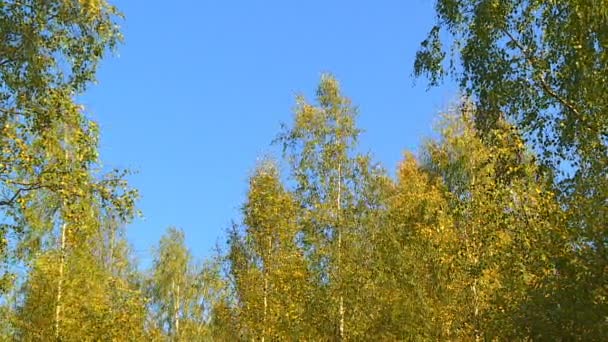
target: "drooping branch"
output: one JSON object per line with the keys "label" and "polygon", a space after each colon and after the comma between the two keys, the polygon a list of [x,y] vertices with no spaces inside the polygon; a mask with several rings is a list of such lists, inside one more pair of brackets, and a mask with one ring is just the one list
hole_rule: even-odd
{"label": "drooping branch", "polygon": [[[582,115],[581,114],[574,104],[562,96],[550,86],[543,74],[535,77],[533,72],[533,76],[542,89],[550,96],[556,100],[565,107],[570,110],[578,116]],[[536,65],[538,62],[537,58],[532,54],[529,51],[513,34],[506,29],[502,28],[500,29],[521,52],[528,64],[533,70],[538,69]]]}

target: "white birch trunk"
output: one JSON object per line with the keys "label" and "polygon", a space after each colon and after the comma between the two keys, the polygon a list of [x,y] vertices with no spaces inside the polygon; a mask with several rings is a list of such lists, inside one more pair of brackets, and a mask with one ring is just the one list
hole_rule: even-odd
{"label": "white birch trunk", "polygon": [[342,231],[340,223],[341,203],[341,163],[338,166],[338,183],[337,206],[337,216],[336,214],[338,225],[337,229],[338,247],[338,274],[340,290],[339,299],[339,338],[342,342],[345,338],[344,323],[344,305],[342,291],[341,259],[342,239]]}
{"label": "white birch trunk", "polygon": [[59,341],[60,335],[60,327],[61,309],[62,309],[61,305],[63,286],[64,269],[65,259],[65,245],[66,225],[64,222],[61,226],[60,250],[59,273],[58,278],[56,299],[55,310],[54,324],[55,330],[55,339]]}

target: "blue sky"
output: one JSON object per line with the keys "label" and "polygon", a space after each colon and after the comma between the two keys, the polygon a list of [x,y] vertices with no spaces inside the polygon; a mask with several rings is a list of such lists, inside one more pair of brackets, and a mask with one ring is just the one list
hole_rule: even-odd
{"label": "blue sky", "polygon": [[90,88],[82,101],[102,128],[101,155],[105,167],[128,168],[139,172],[129,179],[141,192],[140,208],[145,216],[129,226],[128,235],[135,248],[136,255],[144,267],[150,263],[150,248],[155,245],[168,226],[184,228],[189,248],[197,258],[207,256],[217,241],[224,242],[223,231],[239,214],[238,210],[246,194],[247,178],[259,157],[278,152],[269,144],[279,131],[280,123],[291,121],[295,95],[303,94],[311,98],[322,73],[331,71],[339,80],[344,92],[360,109],[359,125],[365,131],[361,139],[361,149],[372,153],[388,169],[393,171],[405,150],[417,150],[424,137],[430,136],[436,116],[456,98],[456,89],[451,82],[427,92],[424,80],[414,81],[411,76],[415,52],[434,22],[433,0],[387,1],[165,1],[123,0],[113,2],[127,17],[121,24],[126,39],[116,56],[105,59],[99,71],[98,84]]}

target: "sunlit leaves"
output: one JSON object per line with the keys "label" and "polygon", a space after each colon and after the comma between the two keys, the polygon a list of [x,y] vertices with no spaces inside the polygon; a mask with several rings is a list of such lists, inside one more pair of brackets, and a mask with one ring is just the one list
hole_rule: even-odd
{"label": "sunlit leaves", "polygon": [[98,154],[99,130],[96,123],[89,119],[84,108],[74,100],[94,79],[97,66],[102,57],[120,41],[120,34],[116,21],[120,15],[115,8],[103,0],[89,1],[27,1],[5,1],[0,4],[0,56],[0,209],[4,216],[3,223],[12,229],[3,231],[1,239],[11,238],[15,242],[0,248],[0,262],[10,256],[27,262],[32,250],[44,245],[30,243],[50,234],[57,221],[65,222],[74,234],[68,242],[72,245],[82,242],[95,231],[99,217],[104,211],[111,211],[127,222],[135,214],[134,203],[137,193],[126,185],[120,172],[104,178],[96,175],[101,167]]}
{"label": "sunlit leaves", "polygon": [[[542,165],[546,182],[555,183],[552,187],[564,213],[560,224],[566,227],[570,245],[576,252],[569,256],[568,272],[563,268],[560,273],[562,303],[558,300],[553,301],[552,312],[535,329],[552,330],[548,326],[568,326],[582,336],[597,336],[606,326],[605,316],[608,311],[605,270],[608,264],[606,214],[608,155],[608,102],[603,90],[608,72],[608,22],[607,18],[608,4],[604,1],[571,0],[565,1],[511,1],[477,0],[464,1],[438,0],[436,6],[440,31],[448,34],[437,44],[451,40],[452,52],[450,61],[452,74],[460,81],[461,88],[475,101],[478,110],[474,114],[476,126],[482,134],[492,133],[506,122],[512,123],[521,133],[520,140],[533,148],[531,152]],[[428,74],[432,85],[441,75],[444,63],[428,59],[429,41],[438,36],[433,32],[424,43],[415,64],[415,74],[420,75]],[[494,137],[486,137],[485,144],[501,143]],[[503,173],[525,174],[526,170],[503,170]],[[595,297],[580,295],[594,292]],[[435,56],[443,57],[440,51]]]}
{"label": "sunlit leaves", "polygon": [[302,250],[297,244],[298,226],[298,207],[293,197],[281,184],[276,166],[271,161],[265,161],[256,169],[254,174],[250,179],[250,186],[246,202],[243,208],[243,232],[233,231],[230,240],[229,262],[238,301],[235,308],[243,338],[288,339],[299,339],[311,336],[310,328],[307,324],[309,286],[310,279]]}

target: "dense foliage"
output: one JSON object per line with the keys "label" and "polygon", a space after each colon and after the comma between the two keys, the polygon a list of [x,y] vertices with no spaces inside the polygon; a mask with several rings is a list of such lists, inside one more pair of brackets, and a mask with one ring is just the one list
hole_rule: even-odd
{"label": "dense foliage", "polygon": [[239,220],[227,231],[227,244],[204,263],[194,259],[181,229],[169,228],[154,251],[151,269],[142,273],[133,260],[124,228],[134,216],[137,193],[125,183],[126,170],[99,175],[98,128],[75,99],[95,77],[97,62],[120,41],[119,12],[104,0],[9,0],[0,2],[0,296],[0,339],[76,341],[87,340],[217,341],[354,340],[608,340],[608,101],[602,89],[608,75],[608,4],[602,0],[536,1],[436,0],[437,23],[421,46],[414,67],[415,75],[427,75],[432,86],[449,74],[459,80],[466,97],[441,117],[437,139],[427,141],[417,155],[406,152],[393,177],[367,154],[358,153],[357,108],[342,94],[338,81],[329,74],[322,77],[313,100],[298,96],[292,125],[285,125],[274,142],[283,149],[282,160],[264,159],[252,172]]}

